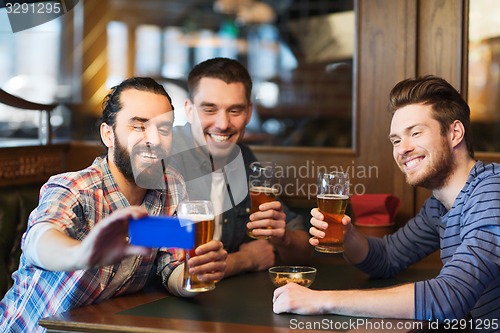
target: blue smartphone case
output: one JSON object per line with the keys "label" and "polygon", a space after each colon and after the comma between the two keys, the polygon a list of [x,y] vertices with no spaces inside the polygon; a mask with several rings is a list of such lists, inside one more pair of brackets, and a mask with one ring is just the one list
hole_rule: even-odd
{"label": "blue smartphone case", "polygon": [[148,216],[138,219],[129,219],[129,233],[130,243],[133,245],[156,248],[163,247],[175,248],[192,249],[194,246],[194,231],[192,225],[188,225],[182,226],[179,219],[177,217],[165,216]]}

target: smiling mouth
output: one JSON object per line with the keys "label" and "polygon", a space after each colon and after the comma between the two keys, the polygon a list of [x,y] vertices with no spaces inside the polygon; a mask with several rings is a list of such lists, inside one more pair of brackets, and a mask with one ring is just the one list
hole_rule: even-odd
{"label": "smiling mouth", "polygon": [[230,137],[230,135],[225,135],[209,134],[209,135],[212,139],[214,141],[218,143],[222,143],[228,141]]}
{"label": "smiling mouth", "polygon": [[139,156],[145,159],[150,159],[154,160],[158,159],[158,155],[152,152],[143,151],[139,153]]}
{"label": "smiling mouth", "polygon": [[420,158],[415,158],[410,160],[410,161],[403,163],[405,166],[407,170],[415,169],[414,168],[425,158],[421,157],[418,157]]}

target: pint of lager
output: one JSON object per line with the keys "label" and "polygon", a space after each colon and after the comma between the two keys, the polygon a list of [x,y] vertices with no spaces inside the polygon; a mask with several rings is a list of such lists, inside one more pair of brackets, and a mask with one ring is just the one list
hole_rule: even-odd
{"label": "pint of lager", "polygon": [[251,202],[251,213],[259,211],[259,206],[264,203],[268,202],[275,201],[278,193],[278,191],[276,188],[272,188],[257,186],[258,187],[253,187],[249,189]]}
{"label": "pint of lager", "polygon": [[317,196],[318,208],[324,216],[325,220],[328,224],[328,227],[325,231],[325,237],[320,240],[320,244],[316,248],[317,251],[330,253],[343,252],[344,226],[341,221],[342,221],[349,198],[345,195],[327,194],[323,194]]}
{"label": "pint of lager", "polygon": [[[255,162],[250,165],[251,172],[249,176],[249,190],[251,205],[251,213],[259,212],[259,206],[264,203],[268,202],[275,201],[279,191],[277,187],[279,184],[279,180],[276,176],[275,171],[276,165],[271,162]],[[267,239],[267,236],[255,236],[251,229],[247,229],[247,234],[251,237],[257,239]]]}
{"label": "pint of lager", "polygon": [[319,178],[319,183],[317,199],[319,211],[323,214],[328,225],[325,231],[325,237],[319,240],[319,244],[315,248],[317,252],[332,253],[336,253],[343,252],[343,243],[345,230],[345,226],[341,222],[345,212],[349,199],[348,195],[349,191],[349,178],[347,173],[335,172],[337,173],[329,173],[321,174]]}
{"label": "pint of lager", "polygon": [[207,291],[215,288],[215,282],[211,281],[202,281],[198,279],[196,275],[189,275],[189,269],[188,260],[195,255],[195,248],[212,240],[213,238],[215,225],[212,205],[210,201],[198,200],[200,201],[190,201],[182,202],[179,207],[178,212],[179,217],[187,220],[191,220],[193,224],[186,226],[194,228],[195,244],[193,249],[186,250],[186,254],[184,270],[183,285],[183,290],[194,292]]}

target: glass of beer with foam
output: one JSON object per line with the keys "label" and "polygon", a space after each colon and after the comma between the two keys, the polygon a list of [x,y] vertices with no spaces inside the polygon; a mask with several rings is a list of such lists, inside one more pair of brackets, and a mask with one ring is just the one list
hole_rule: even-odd
{"label": "glass of beer with foam", "polygon": [[186,254],[183,281],[183,289],[187,291],[196,292],[211,290],[215,288],[215,281],[202,281],[198,279],[196,275],[190,275],[188,262],[191,257],[195,256],[195,248],[212,240],[213,238],[215,225],[213,207],[211,201],[201,200],[194,201],[185,201],[180,203],[177,211],[179,219],[188,220],[193,223],[186,226],[194,229],[195,244],[193,249],[186,250]]}
{"label": "glass of beer with foam", "polygon": [[349,198],[349,190],[350,182],[348,173],[338,172],[332,172],[328,173],[320,173],[319,177],[317,200],[319,210],[324,216],[328,226],[325,231],[325,237],[319,240],[319,244],[315,248],[316,251],[326,253],[338,253],[343,252],[343,245],[344,235],[346,228],[341,222],[344,215]]}
{"label": "glass of beer with foam", "polygon": [[[279,179],[277,176],[276,164],[272,162],[255,162],[250,165],[249,185],[249,189],[251,204],[251,214],[258,211],[261,204],[268,202],[275,201],[279,192]],[[247,229],[247,234],[254,239],[266,239],[270,236],[255,236],[252,231],[252,229]]]}

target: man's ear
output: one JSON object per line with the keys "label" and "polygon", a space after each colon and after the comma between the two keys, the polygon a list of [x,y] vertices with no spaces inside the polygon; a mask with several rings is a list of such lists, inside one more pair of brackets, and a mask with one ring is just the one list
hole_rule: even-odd
{"label": "man's ear", "polygon": [[247,125],[250,121],[253,109],[253,106],[251,102],[250,102],[248,106],[247,115],[245,123]]}
{"label": "man's ear", "polygon": [[106,147],[110,148],[114,146],[114,134],[112,126],[110,126],[106,123],[102,123],[100,126],[100,132],[101,138]]}
{"label": "man's ear", "polygon": [[193,113],[195,112],[195,108],[194,105],[190,99],[186,99],[184,102],[184,108],[187,120],[191,125],[193,122]]}
{"label": "man's ear", "polygon": [[449,131],[450,141],[451,139],[452,148],[454,148],[464,141],[465,131],[465,130],[464,126],[462,122],[458,120],[455,120],[450,126]]}

